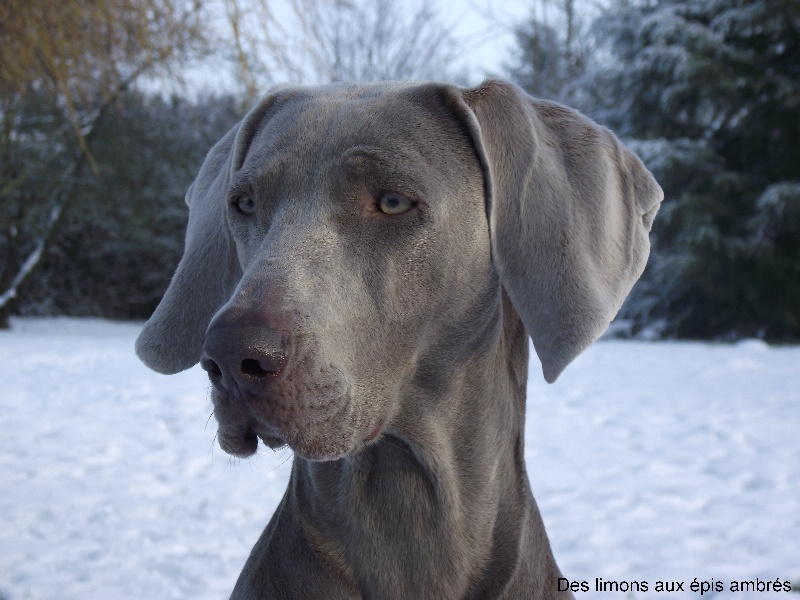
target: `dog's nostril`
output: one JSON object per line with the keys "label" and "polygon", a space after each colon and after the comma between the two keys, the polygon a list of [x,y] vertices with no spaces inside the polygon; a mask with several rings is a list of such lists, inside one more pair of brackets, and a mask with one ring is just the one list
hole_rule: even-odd
{"label": "dog's nostril", "polygon": [[213,360],[205,356],[201,361],[201,367],[208,373],[210,377],[216,378],[221,376],[222,372],[218,364]]}
{"label": "dog's nostril", "polygon": [[272,373],[272,372],[264,369],[258,360],[252,359],[244,359],[241,364],[241,372],[247,375],[259,378],[262,378]]}

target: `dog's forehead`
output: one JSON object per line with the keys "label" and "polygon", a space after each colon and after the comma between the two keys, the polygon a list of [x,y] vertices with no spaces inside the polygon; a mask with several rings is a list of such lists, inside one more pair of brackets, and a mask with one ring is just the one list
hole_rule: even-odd
{"label": "dog's forehead", "polygon": [[303,170],[328,164],[342,158],[355,148],[367,147],[380,149],[405,160],[417,159],[425,163],[442,160],[442,146],[452,149],[469,144],[453,144],[451,138],[460,137],[465,140],[455,119],[424,85],[372,84],[285,91],[277,95],[269,112],[261,119],[244,163],[256,172],[268,169],[273,163],[290,161],[295,170]]}
{"label": "dog's forehead", "polygon": [[359,141],[365,138],[408,137],[418,137],[420,126],[443,127],[444,123],[432,110],[433,100],[426,97],[425,86],[404,86],[400,84],[374,84],[336,88],[316,88],[293,96],[281,105],[280,113],[285,113],[288,118],[305,133],[321,135],[320,143],[335,141],[342,143],[353,140]]}

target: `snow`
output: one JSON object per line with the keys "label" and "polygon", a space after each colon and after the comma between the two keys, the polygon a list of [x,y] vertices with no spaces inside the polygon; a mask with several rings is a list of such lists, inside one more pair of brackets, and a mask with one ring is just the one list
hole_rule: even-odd
{"label": "snow", "polygon": [[[800,347],[771,347],[753,340],[727,345],[608,340],[596,343],[571,365],[554,386],[544,383],[537,363],[531,362],[525,461],[561,569],[570,580],[587,581],[593,591],[594,579],[650,582],[650,593],[576,593],[577,598],[675,598],[700,596],[688,591],[692,581],[723,581],[726,591],[706,598],[768,598],[778,594],[727,592],[730,580],[787,580],[800,587]],[[290,451],[262,451],[251,460],[232,460],[217,447],[205,373],[197,368],[171,377],[154,374],[138,362],[131,348],[141,325],[61,318],[13,320],[13,330],[0,332],[0,517],[0,599],[225,599],[250,549],[281,498],[290,472]],[[683,581],[686,594],[653,593],[657,580]]]}

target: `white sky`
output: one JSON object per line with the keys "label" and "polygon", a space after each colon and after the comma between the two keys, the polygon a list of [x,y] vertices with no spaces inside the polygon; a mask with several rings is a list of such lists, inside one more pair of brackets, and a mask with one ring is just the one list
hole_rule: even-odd
{"label": "white sky", "polygon": [[[440,20],[444,26],[449,28],[462,54],[470,84],[476,84],[490,76],[503,77],[505,73],[504,66],[512,59],[514,42],[513,28],[519,24],[530,14],[532,0],[437,0],[436,6]],[[232,65],[223,60],[208,60],[188,70],[185,76],[189,89],[214,92],[237,91]],[[269,5],[278,16],[285,8],[280,0],[272,0]],[[414,6],[416,2],[404,2],[403,5]],[[163,83],[155,86],[162,89]],[[282,82],[274,81],[267,85]]]}
{"label": "white sky", "polygon": [[440,10],[446,24],[453,24],[453,33],[469,57],[470,76],[479,80],[488,75],[503,75],[504,65],[511,59],[514,40],[512,29],[521,23],[530,13],[530,3],[523,0],[452,0],[448,2],[442,2]]}

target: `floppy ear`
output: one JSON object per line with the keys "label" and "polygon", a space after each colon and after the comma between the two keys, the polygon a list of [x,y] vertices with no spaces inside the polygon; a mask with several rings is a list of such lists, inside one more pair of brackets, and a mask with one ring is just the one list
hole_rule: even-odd
{"label": "floppy ear", "polygon": [[622,145],[612,133],[573,110],[555,103],[531,98],[515,85],[490,80],[476,89],[461,92],[470,113],[466,120],[484,170],[493,258],[500,280],[524,323],[540,359],[546,381],[554,382],[564,368],[605,331],[643,270],[649,254],[649,232],[664,193],[639,159]]}
{"label": "floppy ear", "polygon": [[171,374],[190,368],[200,360],[205,334],[211,318],[229,298],[242,276],[233,240],[228,231],[226,215],[226,201],[231,175],[241,167],[250,144],[275,97],[270,94],[259,103],[210,150],[196,179],[187,192],[186,201],[189,206],[189,216],[183,256],[163,298],[136,340],[136,353],[147,366],[160,373]]}
{"label": "floppy ear", "polygon": [[233,241],[227,229],[225,212],[234,140],[239,126],[237,125],[211,149],[196,179],[187,192],[186,201],[189,206],[189,216],[183,256],[161,301],[136,340],[136,353],[147,366],[160,373],[171,374],[187,369],[199,361],[206,328],[212,316],[227,300],[241,276]]}

